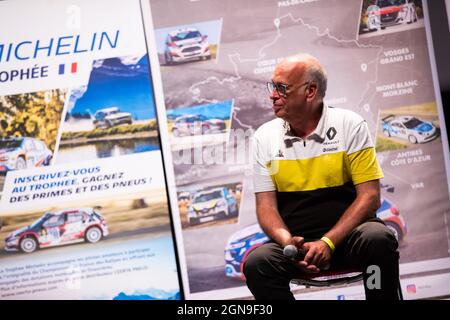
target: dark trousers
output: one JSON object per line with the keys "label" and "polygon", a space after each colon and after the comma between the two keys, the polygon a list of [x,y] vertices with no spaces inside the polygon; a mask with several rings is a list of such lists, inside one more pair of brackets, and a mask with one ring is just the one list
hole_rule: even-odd
{"label": "dark trousers", "polygon": [[[352,231],[345,241],[336,249],[332,256],[330,270],[351,267],[361,269],[364,273],[364,287],[367,300],[398,300],[399,270],[399,262],[398,243],[394,235],[382,222],[371,221],[362,224]],[[256,299],[275,300],[293,300],[294,298],[289,286],[290,280],[294,278],[301,278],[301,272],[294,263],[283,255],[283,248],[272,241],[257,248],[248,255],[243,269],[248,287]],[[365,272],[371,264],[379,267],[381,277],[379,289],[373,287],[373,282],[371,278],[373,271]]]}

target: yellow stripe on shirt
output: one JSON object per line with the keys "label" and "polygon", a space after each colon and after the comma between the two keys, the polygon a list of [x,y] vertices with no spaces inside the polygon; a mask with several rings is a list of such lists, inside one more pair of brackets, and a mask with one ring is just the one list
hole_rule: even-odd
{"label": "yellow stripe on shirt", "polygon": [[383,174],[377,160],[374,147],[370,147],[360,151],[355,152],[349,155],[344,152],[339,152],[331,154],[327,154],[307,159],[287,160],[282,159],[272,160],[267,166],[277,191],[282,192],[308,191],[325,188],[341,186],[350,181],[355,185],[365,182],[378,179],[383,178]]}
{"label": "yellow stripe on shirt", "polygon": [[339,153],[327,154],[312,158],[306,159],[286,160],[282,159],[273,160],[267,165],[273,181],[276,187],[278,192],[284,192],[307,191],[330,187],[334,187],[343,185],[350,180],[350,175],[347,169],[348,165],[345,152],[337,152]]}
{"label": "yellow stripe on shirt", "polygon": [[349,163],[352,180],[355,185],[365,182],[379,179],[384,177],[380,166],[377,160],[374,146],[353,153],[348,155],[348,159]]}

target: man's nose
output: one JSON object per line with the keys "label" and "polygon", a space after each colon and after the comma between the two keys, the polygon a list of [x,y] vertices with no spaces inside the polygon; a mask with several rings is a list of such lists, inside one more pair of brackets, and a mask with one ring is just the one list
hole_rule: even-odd
{"label": "man's nose", "polygon": [[270,92],[269,98],[274,101],[278,100],[280,97],[280,96],[277,90],[274,88],[271,93]]}

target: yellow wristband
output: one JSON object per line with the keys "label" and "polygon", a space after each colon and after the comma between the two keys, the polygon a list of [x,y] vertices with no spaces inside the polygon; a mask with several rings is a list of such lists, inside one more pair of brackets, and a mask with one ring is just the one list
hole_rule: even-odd
{"label": "yellow wristband", "polygon": [[328,238],[326,237],[322,237],[320,240],[324,241],[329,247],[330,248],[333,253],[335,249],[335,246],[332,241]]}

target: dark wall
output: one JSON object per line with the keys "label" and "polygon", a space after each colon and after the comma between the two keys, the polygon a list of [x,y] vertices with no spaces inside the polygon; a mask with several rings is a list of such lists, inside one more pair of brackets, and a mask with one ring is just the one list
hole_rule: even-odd
{"label": "dark wall", "polygon": [[439,82],[441,91],[446,123],[447,132],[450,132],[450,37],[448,19],[444,0],[429,0],[428,4],[433,45],[434,46]]}

